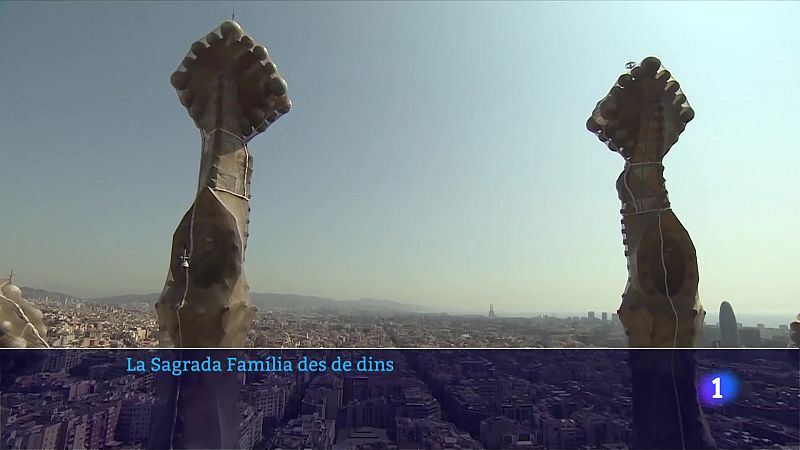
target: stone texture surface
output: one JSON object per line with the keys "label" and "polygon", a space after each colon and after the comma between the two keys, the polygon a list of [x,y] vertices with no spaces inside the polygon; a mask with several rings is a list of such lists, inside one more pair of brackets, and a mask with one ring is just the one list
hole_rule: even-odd
{"label": "stone texture surface", "polygon": [[699,277],[695,249],[687,232],[671,209],[666,189],[662,161],[694,115],[679,85],[656,57],[648,57],[628,73],[622,75],[604,98],[598,103],[587,123],[587,128],[612,150],[620,154],[625,160],[625,168],[615,184],[621,200],[623,242],[628,262],[629,278],[618,313],[625,327],[630,347],[693,347],[699,338],[705,313],[698,299]]}
{"label": "stone texture surface", "polygon": [[33,304],[23,298],[20,288],[12,284],[11,279],[1,279],[0,284],[0,348],[21,348],[48,347],[46,340],[46,331],[43,321],[43,315]]}
{"label": "stone texture surface", "polygon": [[180,99],[201,132],[202,144],[199,180],[195,201],[178,226],[174,234],[166,283],[157,305],[161,346],[196,347],[241,347],[256,309],[249,303],[249,290],[243,267],[248,235],[250,184],[254,162],[245,144],[291,108],[286,85],[264,47],[256,44],[235,21],[225,21],[215,30],[194,44],[170,80]]}

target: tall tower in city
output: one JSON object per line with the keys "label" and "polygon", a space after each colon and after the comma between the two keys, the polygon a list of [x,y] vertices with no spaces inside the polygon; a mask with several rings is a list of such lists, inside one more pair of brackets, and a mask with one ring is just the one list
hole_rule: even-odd
{"label": "tall tower in city", "polygon": [[738,348],[741,346],[737,321],[732,307],[730,303],[726,301],[723,301],[720,306],[719,315],[719,319],[721,339],[721,346],[727,348]]}
{"label": "tall tower in city", "polygon": [[[249,288],[244,272],[245,253],[248,237],[253,158],[248,148],[249,142],[291,109],[286,83],[281,77],[266,48],[256,43],[237,23],[230,19],[191,45],[189,52],[169,79],[200,134],[201,141],[199,181],[195,191],[194,202],[183,216],[173,236],[166,282],[156,306],[159,325],[159,342],[162,347],[178,347],[175,358],[201,360],[210,355],[210,351],[187,348],[243,347],[256,309],[249,302]],[[149,448],[239,448],[238,380],[235,373],[191,372],[178,377],[163,373],[156,380],[156,402],[151,413]],[[225,361],[224,354],[218,351],[213,356]]]}
{"label": "tall tower in city", "polygon": [[190,51],[169,79],[200,133],[201,141],[199,179],[193,204],[183,216],[174,233],[166,282],[156,306],[159,323],[159,340],[162,347],[242,347],[256,309],[249,302],[249,288],[244,272],[245,253],[249,234],[249,220],[253,158],[247,144],[291,108],[286,82],[281,77],[266,48],[256,43],[236,21],[224,21],[216,30],[190,45]]}
{"label": "tall tower in city", "polygon": [[490,304],[489,313],[489,318],[495,318],[495,313],[493,305],[493,304],[494,303]]}
{"label": "tall tower in city", "polygon": [[630,347],[694,347],[700,335],[705,314],[698,296],[699,273],[695,249],[690,236],[673,211],[665,185],[663,161],[695,114],[679,84],[656,57],[647,57],[637,66],[630,64],[631,70],[620,76],[608,94],[598,102],[587,122],[587,128],[612,150],[624,158],[624,168],[617,180],[616,187],[621,203],[623,244],[628,265],[628,279],[618,312],[627,333]]}
{"label": "tall tower in city", "polygon": [[[617,180],[616,187],[621,203],[623,244],[628,267],[628,278],[618,313],[628,338],[633,399],[633,447],[638,448],[659,449],[672,448],[710,449],[716,448],[698,400],[695,382],[697,365],[692,352],[674,350],[694,346],[700,335],[705,314],[698,296],[699,273],[695,248],[689,235],[672,209],[665,185],[663,161],[695,114],[679,84],[657,58],[650,56],[637,65],[632,62],[625,65],[629,70],[618,78],[607,95],[598,102],[586,124],[587,128],[609,148],[624,159],[624,168]],[[651,347],[672,348],[672,351],[643,350]]]}

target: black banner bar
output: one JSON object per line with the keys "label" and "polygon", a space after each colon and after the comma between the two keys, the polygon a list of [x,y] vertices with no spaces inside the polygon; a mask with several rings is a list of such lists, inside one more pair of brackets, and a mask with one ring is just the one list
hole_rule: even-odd
{"label": "black banner bar", "polygon": [[797,349],[771,350],[434,349],[194,349],[98,349],[0,350],[0,447],[11,449],[133,449],[141,448],[376,449],[460,448],[465,449],[706,449],[796,449],[800,444],[800,353]]}

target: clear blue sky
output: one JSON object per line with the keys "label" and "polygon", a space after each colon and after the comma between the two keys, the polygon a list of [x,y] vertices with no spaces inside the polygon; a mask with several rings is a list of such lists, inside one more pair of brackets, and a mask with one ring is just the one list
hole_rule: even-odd
{"label": "clear blue sky", "polygon": [[685,3],[490,2],[382,3],[7,2],[0,4],[0,194],[0,272],[15,269],[17,283],[89,296],[160,291],[166,274],[172,232],[193,199],[199,160],[199,135],[168,81],[191,44],[234,13],[247,32],[267,47],[288,83],[294,109],[251,144],[255,157],[251,231],[246,270],[253,290],[348,298],[371,297],[483,311],[494,301],[497,312],[616,310],[626,278],[615,181],[624,162],[584,129],[587,116],[630,61],[656,54],[679,81],[697,114],[665,162],[667,185],[675,211],[692,236],[699,257],[701,300],[713,311],[725,299],[738,311],[777,311],[795,314],[800,309],[796,234],[798,150],[800,3],[691,2]]}

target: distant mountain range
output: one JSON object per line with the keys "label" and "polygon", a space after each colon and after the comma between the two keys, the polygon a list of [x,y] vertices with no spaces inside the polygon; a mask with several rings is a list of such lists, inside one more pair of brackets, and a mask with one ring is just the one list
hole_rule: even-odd
{"label": "distant mountain range", "polygon": [[[292,294],[258,293],[250,293],[252,303],[262,311],[275,310],[284,311],[308,310],[313,309],[320,310],[359,311],[379,313],[407,313],[434,312],[429,308],[418,305],[404,303],[388,300],[373,299],[339,300],[321,297]],[[90,302],[117,305],[145,304],[154,305],[161,293],[151,293],[149,294],[131,294],[118,296],[88,299],[84,299]],[[80,298],[71,295],[34,288],[22,287],[24,298]]]}
{"label": "distant mountain range", "polygon": [[24,298],[28,299],[35,298],[43,298],[45,297],[62,299],[67,298],[78,298],[72,295],[35,288],[29,287],[21,287],[22,294]]}

